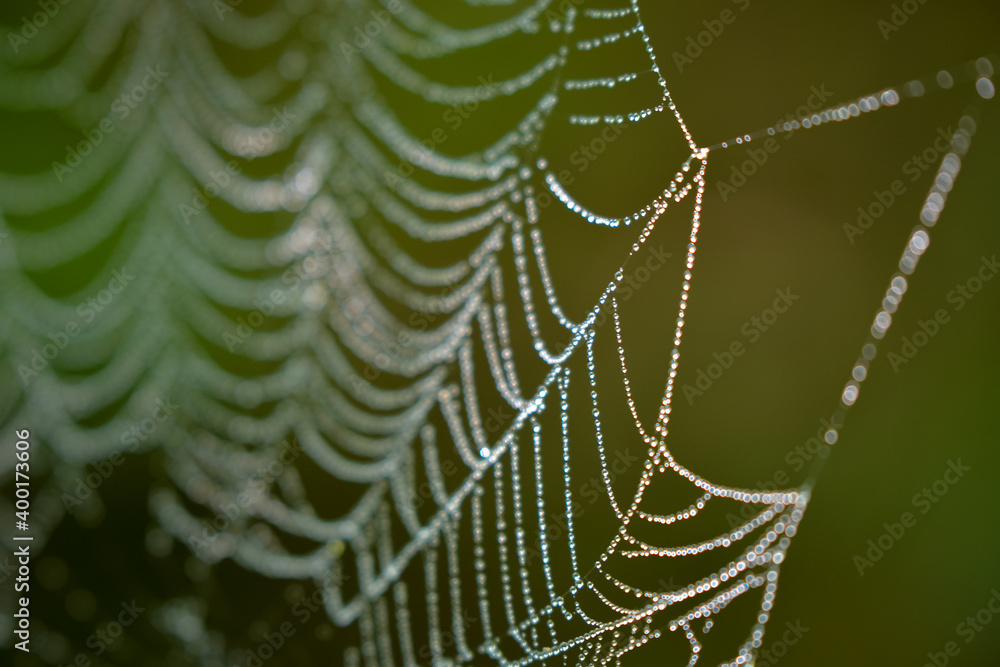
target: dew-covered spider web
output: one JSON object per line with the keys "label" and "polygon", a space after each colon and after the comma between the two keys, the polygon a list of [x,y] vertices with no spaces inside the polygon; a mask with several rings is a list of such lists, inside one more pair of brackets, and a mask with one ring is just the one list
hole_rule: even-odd
{"label": "dew-covered spider web", "polygon": [[[36,174],[0,176],[0,204],[4,218],[2,339],[8,359],[1,411],[7,424],[27,424],[47,449],[47,523],[55,530],[78,470],[122,451],[162,450],[169,480],[150,491],[149,506],[163,529],[210,564],[228,559],[269,578],[315,581],[330,619],[345,629],[344,664],[617,664],[624,654],[679,636],[693,666],[726,615],[739,605],[743,639],[723,665],[753,665],[774,606],[781,568],[808,506],[812,482],[784,490],[738,488],[700,476],[671,454],[670,426],[696,259],[708,165],[719,150],[878,112],[925,93],[921,81],[885,89],[716,145],[692,134],[657,62],[637,0],[597,9],[578,2],[467,0],[465,28],[405,0],[313,4],[295,0],[249,16],[228,3],[107,0],[86,11],[67,5],[63,19],[31,39],[0,71],[0,106],[15,111],[55,112],[86,132],[71,139],[74,154]],[[552,164],[566,157],[544,152],[549,128],[595,128],[606,137],[666,119],[686,147],[658,196],[624,211],[604,211],[599,194],[576,192]],[[677,316],[671,330],[658,333],[669,353],[655,410],[647,415],[633,397],[627,341],[635,333],[620,316],[619,289],[662,227],[684,228],[673,290],[659,302]],[[976,123],[961,119],[872,322],[869,336],[839,391],[836,425],[857,397],[963,163]],[[583,309],[564,308],[565,294],[579,288],[550,263],[546,221],[556,212],[630,242]],[[47,292],[38,276],[95,256],[105,268],[70,295]],[[577,508],[587,465],[596,466],[601,505],[615,525],[591,527]],[[128,280],[101,316],[100,303],[80,311],[81,298],[108,287],[112,269]],[[474,146],[462,142],[462,125],[471,114],[489,114],[492,136]],[[531,55],[534,64],[513,73],[485,62],[508,49]],[[238,75],[218,54],[224,50],[269,63],[250,76]],[[165,400],[177,410],[151,433],[129,430]],[[87,324],[51,358],[45,348],[69,320]],[[622,441],[643,444],[631,478],[620,473]],[[754,508],[740,525],[700,524],[715,507],[723,514]],[[974,78],[982,96],[992,96],[991,64],[981,60]],[[633,425],[626,432],[607,428],[605,413],[627,409]],[[643,105],[622,109],[620,90],[644,85]],[[423,136],[422,118],[442,119],[449,139]],[[223,530],[205,531],[210,517],[226,517]],[[839,430],[833,426],[822,437],[834,446]]]}

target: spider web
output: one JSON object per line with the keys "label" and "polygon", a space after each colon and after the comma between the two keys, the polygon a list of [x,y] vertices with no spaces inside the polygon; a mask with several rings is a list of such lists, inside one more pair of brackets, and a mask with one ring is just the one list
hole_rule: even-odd
{"label": "spider web", "polygon": [[[487,25],[457,29],[404,0],[374,6],[345,1],[311,29],[318,56],[291,49],[257,75],[234,80],[212,48],[215,41],[253,53],[281,44],[306,8],[292,3],[249,17],[222,3],[104,2],[69,28],[39,33],[27,56],[34,65],[65,49],[60,65],[36,72],[4,67],[0,103],[8,109],[59,109],[79,128],[97,128],[112,99],[146,80],[149,63],[169,62],[163,84],[86,155],[87,169],[0,178],[0,198],[13,240],[4,246],[4,339],[21,390],[3,400],[8,423],[30,422],[54,453],[53,468],[105,460],[121,448],[118,436],[165,394],[178,400],[181,417],[141,443],[163,448],[172,485],[155,488],[148,502],[162,527],[210,563],[229,558],[266,577],[315,580],[333,622],[356,629],[357,643],[344,651],[345,664],[408,665],[480,661],[521,666],[560,657],[575,664],[611,663],[667,633],[682,635],[696,664],[709,631],[730,605],[753,599],[744,639],[725,665],[752,665],[774,605],[780,571],[809,502],[811,484],[779,491],[731,487],[703,478],[674,458],[668,445],[683,331],[695,263],[707,165],[713,152],[792,130],[806,129],[895,106],[916,88],[887,88],[793,121],[707,147],[690,134],[661,74],[637,3],[593,10],[540,0]],[[688,150],[660,195],[633,211],[612,216],[592,211],[560,180],[540,146],[549,125],[630,127],[664,116],[672,119]],[[659,225],[688,225],[664,390],[652,423],[634,403],[617,292]],[[28,277],[89,254],[113,239],[106,266],[143,267],[111,309],[52,362],[53,372],[31,374],[16,354],[47,342],[46,334],[77,315],[67,299],[52,299]],[[575,317],[560,305],[561,276],[551,272],[543,231],[552,200],[584,224],[631,236],[633,243],[586,311]],[[951,189],[975,126],[967,116],[954,136],[838,403],[837,425],[857,395]],[[496,140],[459,157],[421,144],[402,98],[435,108],[527,102],[523,111],[503,111]],[[616,521],[598,551],[578,547],[577,462],[583,450],[596,451],[603,499]],[[543,42],[536,64],[504,79],[448,81],[440,65],[507,43]],[[601,416],[625,402],[644,449],[635,486],[614,483],[615,444],[635,435],[607,431]],[[686,542],[674,537],[717,505],[755,508],[745,523]],[[596,70],[604,49],[634,44],[633,69],[580,79],[566,73],[578,59]],[[697,574],[664,592],[634,563],[652,561],[665,573],[678,561],[696,561]],[[657,92],[648,106],[619,111],[614,91],[654,79]],[[130,41],[135,53],[119,61],[100,90],[88,90],[117,43],[109,34]],[[273,231],[226,212],[286,215],[287,227]],[[350,507],[331,516],[312,487],[333,489]],[[202,519],[241,508],[221,532],[207,537]],[[596,91],[610,111],[577,111],[577,98]],[[608,349],[617,360],[614,378],[597,360]],[[91,294],[108,282],[102,273],[78,292]],[[64,496],[65,471],[44,492]],[[553,514],[561,515],[564,538],[551,539]],[[515,353],[522,335],[530,340],[534,358]],[[117,412],[94,428],[82,424],[111,408]],[[61,224],[31,223],[72,210]],[[278,95],[289,80],[299,84],[287,100]],[[986,81],[993,70],[982,60],[979,75]]]}

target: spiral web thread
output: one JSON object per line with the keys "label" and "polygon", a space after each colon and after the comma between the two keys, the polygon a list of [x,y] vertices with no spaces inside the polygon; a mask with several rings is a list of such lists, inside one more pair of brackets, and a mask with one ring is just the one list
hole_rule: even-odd
{"label": "spiral web thread", "polygon": [[[151,63],[165,63],[169,76],[88,154],[86,169],[0,177],[0,199],[12,239],[0,246],[4,265],[3,340],[14,378],[27,351],[75,315],[72,297],[50,300],[30,278],[114,242],[106,267],[136,266],[136,281],[37,378],[15,383],[1,406],[7,423],[30,423],[53,452],[50,497],[86,463],[104,460],[120,448],[118,435],[168,393],[182,415],[142,444],[164,448],[174,488],[156,488],[149,505],[163,527],[210,563],[228,558],[268,577],[315,580],[334,623],[357,628],[358,645],[344,650],[345,662],[382,665],[448,664],[488,658],[502,665],[526,665],[557,657],[575,664],[612,663],[667,631],[685,635],[693,665],[715,617],[737,598],[759,594],[754,624],[728,665],[752,665],[773,605],[781,566],[808,504],[809,487],[779,491],[731,488],[708,481],[677,462],[666,445],[710,152],[780,132],[847,120],[922,94],[912,86],[884,91],[706,149],[690,135],[657,64],[636,2],[614,9],[558,8],[545,0],[510,10],[508,19],[473,29],[454,29],[405,0],[383,4],[287,2],[250,17],[219,3],[106,0],[89,13],[71,8],[0,71],[0,106],[17,111],[54,110],[80,128],[96,127],[115,97],[141,83]],[[580,205],[536,151],[540,133],[556,116],[576,125],[639,124],[656,114],[672,115],[691,151],[660,196],[628,215],[604,218]],[[642,421],[632,396],[615,288],[668,209],[690,205],[690,230],[665,390],[652,429]],[[583,223],[637,229],[633,248],[581,321],[573,321],[561,307],[547,264],[539,192],[547,190]],[[423,147],[380,94],[381,87],[401,89],[437,106],[533,96],[536,104],[493,144],[460,158]],[[965,117],[951,143],[839,403],[841,413],[852,405],[960,168],[975,125]],[[601,418],[601,401],[618,400],[618,379],[597,378],[595,320],[610,303],[627,405],[646,448],[639,485],[628,493],[614,486]],[[547,31],[558,46],[523,73],[486,88],[437,82],[421,68],[518,35],[540,40]],[[597,446],[606,499],[620,526],[596,560],[585,562],[577,551],[573,506],[573,449]],[[288,454],[276,444],[290,435],[336,488],[361,489],[354,507],[338,518],[322,518],[294,464],[253,491],[246,480]],[[718,536],[684,546],[660,547],[634,536],[633,525],[652,527],[668,541],[673,523],[694,521],[706,504],[759,505],[756,516]],[[629,560],[684,558],[718,550],[731,555],[729,562],[670,592],[649,589],[628,575]],[[663,96],[654,105],[621,115],[578,115],[570,109],[575,91],[622,86],[655,75]],[[628,39],[643,47],[650,66],[610,77],[563,80],[566,63]],[[240,236],[191,197],[194,187],[244,214],[285,211],[293,221],[271,239]],[[234,78],[213,49],[213,41],[251,51],[281,46],[283,54],[252,77]],[[510,342],[517,310],[547,372],[536,387],[523,383]],[[484,425],[475,378],[489,378],[515,416],[495,438]],[[473,250],[449,267],[427,266],[395,241],[401,233],[432,249],[456,244]],[[673,475],[694,486],[695,500],[678,507],[649,507],[646,490]],[[209,541],[188,501],[220,514],[247,492],[246,513]],[[288,295],[268,313],[269,323],[243,336],[232,312],[250,316],[275,289]],[[371,41],[345,58],[344,47],[374,10],[391,18]],[[253,160],[292,154],[278,175],[253,179],[241,170]],[[566,540],[550,544],[546,523],[551,507],[565,514]],[[227,370],[217,357],[228,354],[267,369],[248,376]],[[593,441],[570,444],[569,421],[593,420]],[[542,462],[560,455],[564,486],[545,485]],[[440,186],[395,176],[395,162],[409,162]],[[570,413],[570,386],[586,382],[592,403]],[[561,340],[544,334],[538,311],[548,311],[566,331]],[[419,485],[431,488],[432,512],[413,506]],[[444,459],[462,464],[451,489],[441,467]],[[583,23],[603,26],[596,40],[574,37]],[[77,294],[92,294],[108,281],[101,272]],[[96,426],[84,422],[118,404],[116,413]],[[96,90],[90,82],[112,60],[113,70]],[[513,271],[517,296],[504,294],[504,278]],[[542,427],[544,413],[557,413],[560,428]],[[226,185],[212,178],[237,160]],[[582,360],[588,377],[570,372],[572,360]],[[58,224],[32,224],[43,216],[65,218]],[[127,56],[112,59],[117,44],[126,44]],[[461,562],[469,539],[473,561]],[[37,66],[62,52],[54,67]],[[993,71],[980,61],[981,82]],[[530,558],[535,537],[542,559]]]}

